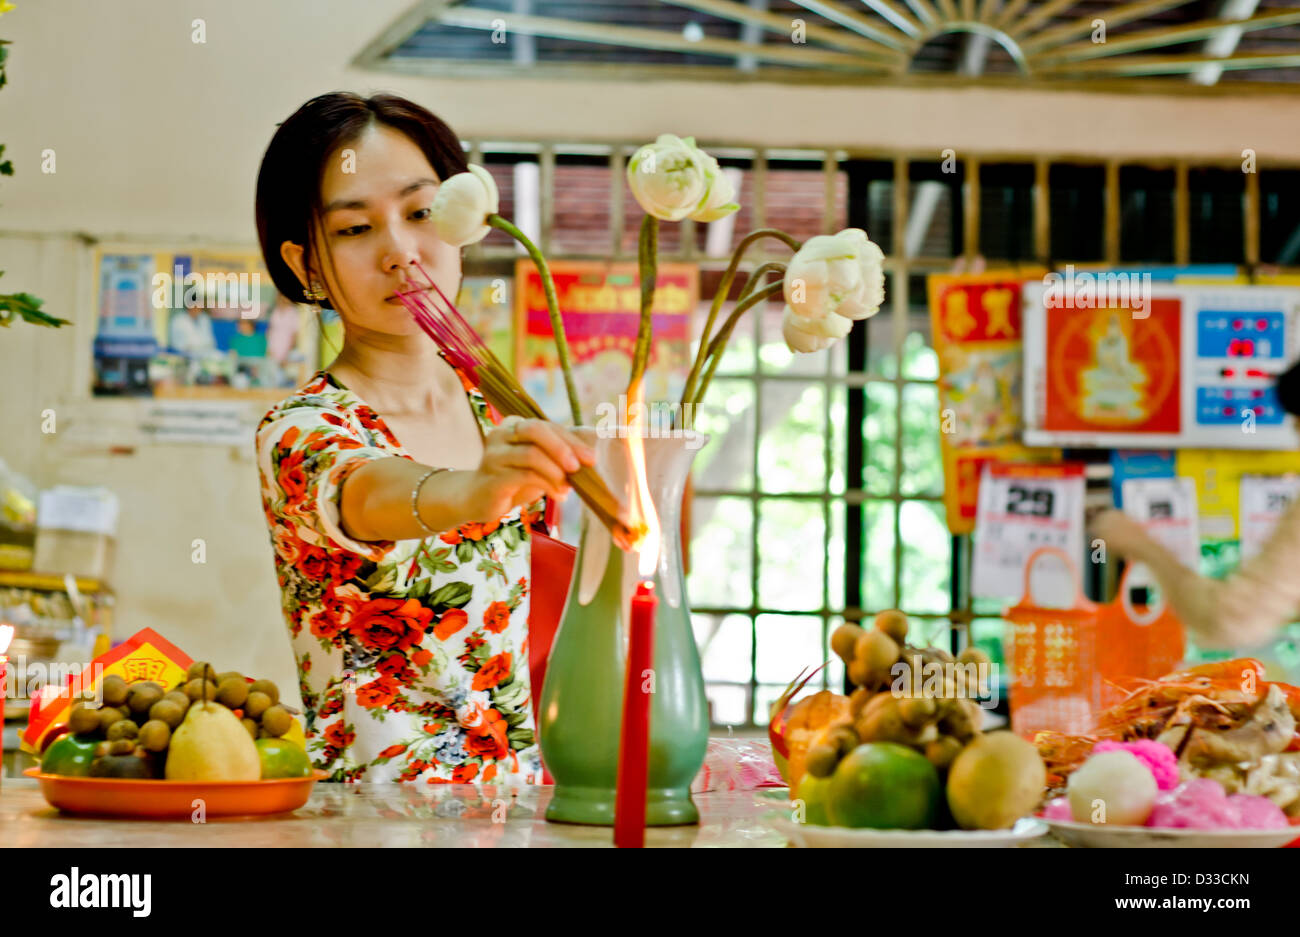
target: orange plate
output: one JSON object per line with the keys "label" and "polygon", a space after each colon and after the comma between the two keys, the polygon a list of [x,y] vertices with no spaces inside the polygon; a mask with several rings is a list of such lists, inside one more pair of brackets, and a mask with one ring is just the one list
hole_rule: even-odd
{"label": "orange plate", "polygon": [[156,819],[190,819],[196,809],[195,800],[202,799],[208,817],[271,814],[296,810],[305,804],[315,783],[329,776],[327,771],[315,770],[311,777],[249,781],[190,782],[186,781],[95,778],[42,774],[37,767],[25,769],[23,775],[39,780],[43,795],[49,804],[65,812]]}

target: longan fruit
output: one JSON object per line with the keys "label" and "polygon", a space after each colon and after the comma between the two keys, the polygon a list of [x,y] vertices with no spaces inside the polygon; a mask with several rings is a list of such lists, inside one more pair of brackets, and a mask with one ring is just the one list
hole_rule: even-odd
{"label": "longan fruit", "polygon": [[834,745],[824,743],[813,746],[809,749],[805,763],[805,770],[814,777],[823,778],[830,776],[834,771],[839,761],[840,753]]}
{"label": "longan fruit", "polygon": [[107,731],[107,737],[109,741],[116,741],[120,739],[132,739],[136,738],[139,732],[139,727],[135,722],[129,719],[120,719],[112,724]]}
{"label": "longan fruit", "polygon": [[253,682],[249,687],[250,693],[255,692],[260,692],[266,694],[270,699],[272,704],[279,703],[279,692],[278,688],[274,682],[266,679],[261,679]]}
{"label": "longan fruit", "polygon": [[937,768],[941,770],[948,768],[962,750],[964,746],[960,740],[950,735],[944,735],[928,743],[925,748],[925,757]]}
{"label": "longan fruit", "polygon": [[875,618],[875,627],[887,635],[898,644],[902,644],[906,640],[908,629],[908,618],[902,611],[895,609],[888,609],[878,613]]}
{"label": "longan fruit", "polygon": [[[208,670],[211,669],[211,664],[204,661],[194,661],[187,670],[186,675],[186,683],[195,679],[203,678]],[[213,674],[215,677],[215,670]]]}
{"label": "longan fruit", "polygon": [[210,680],[206,681],[195,677],[185,684],[184,691],[187,697],[192,701],[211,701],[215,699],[218,687]]}
{"label": "longan fruit", "polygon": [[83,703],[76,706],[70,713],[68,722],[69,728],[74,734],[90,734],[100,730],[100,714],[98,710],[89,705]]}
{"label": "longan fruit", "polygon": [[183,688],[185,684],[181,684],[181,688],[175,689],[164,695],[163,700],[170,700],[175,702],[182,712],[186,711],[192,702],[188,695],[184,692]]}
{"label": "longan fruit", "polygon": [[850,702],[850,711],[852,716],[856,717],[861,710],[866,706],[874,694],[873,692],[865,687],[859,686],[851,694],[849,698]]}
{"label": "longan fruit", "polygon": [[218,702],[233,710],[242,706],[249,695],[249,686],[240,676],[227,677],[218,683],[216,698]]}
{"label": "longan fruit", "polygon": [[108,755],[128,755],[133,753],[136,747],[136,742],[134,738],[119,738],[108,743],[109,746],[108,751]]}
{"label": "longan fruit", "polygon": [[863,688],[873,683],[871,671],[865,662],[857,659],[850,661],[847,667],[847,674],[850,680],[856,687]]}
{"label": "longan fruit", "polygon": [[130,689],[128,695],[128,706],[134,714],[146,714],[154,703],[158,702],[164,694],[162,687],[150,681],[134,685]]}
{"label": "longan fruit", "polygon": [[243,707],[246,716],[255,720],[260,718],[274,702],[269,695],[261,691],[250,691]]}
{"label": "longan fruit", "polygon": [[258,738],[259,726],[257,722],[253,719],[246,717],[241,719],[241,723],[248,732],[251,738],[255,740]]}
{"label": "longan fruit", "polygon": [[114,707],[105,706],[98,711],[100,722],[100,730],[106,733],[113,724],[127,718],[128,714],[125,710]]}
{"label": "longan fruit", "polygon": [[124,678],[117,674],[106,675],[101,684],[101,692],[104,705],[116,707],[126,704],[129,693],[129,688]]}
{"label": "longan fruit", "polygon": [[174,699],[164,698],[154,704],[149,711],[149,721],[161,721],[170,729],[176,728],[182,721],[186,712]]}
{"label": "longan fruit", "polygon": [[284,735],[291,727],[293,718],[286,708],[279,705],[273,705],[265,710],[261,718],[261,727],[269,736],[276,737]]}
{"label": "longan fruit", "polygon": [[854,659],[863,662],[871,673],[883,677],[888,676],[891,668],[898,661],[901,651],[899,644],[888,635],[878,630],[865,631],[856,641]]}
{"label": "longan fruit", "polygon": [[167,723],[161,720],[153,719],[144,724],[140,729],[137,738],[138,744],[149,751],[160,752],[167,748],[170,740],[171,730]]}
{"label": "longan fruit", "polygon": [[247,683],[243,674],[236,671],[228,671],[215,675],[214,680],[220,685],[228,679],[238,679],[240,682]]}
{"label": "longan fruit", "polygon": [[968,740],[979,733],[982,723],[983,714],[981,708],[974,701],[962,699],[948,711],[940,722],[939,727],[944,733],[954,736],[963,741]]}
{"label": "longan fruit", "polygon": [[827,736],[826,743],[834,746],[841,756],[847,755],[862,743],[854,728],[850,723],[845,723],[834,728]]}
{"label": "longan fruit", "polygon": [[989,655],[982,649],[975,645],[969,645],[961,651],[957,657],[957,662],[964,664],[989,665],[991,662]]}
{"label": "longan fruit", "polygon": [[918,696],[909,698],[900,699],[898,704],[900,716],[909,727],[920,728],[937,717],[938,713],[938,705],[934,699]]}
{"label": "longan fruit", "polygon": [[853,659],[855,646],[858,639],[864,631],[859,625],[851,623],[845,623],[836,628],[830,639],[831,648],[834,653],[847,663]]}

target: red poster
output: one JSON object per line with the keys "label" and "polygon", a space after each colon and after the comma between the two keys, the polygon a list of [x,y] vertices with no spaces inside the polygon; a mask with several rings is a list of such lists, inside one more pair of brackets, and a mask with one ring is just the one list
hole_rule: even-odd
{"label": "red poster", "polygon": [[970,282],[954,278],[947,284],[938,278],[937,296],[932,301],[936,321],[941,331],[941,340],[948,342],[1017,342],[1021,341],[1020,280],[1009,275],[1000,279]]}
{"label": "red poster", "polygon": [[[595,419],[598,405],[615,400],[626,391],[640,319],[640,290],[636,262],[557,261],[549,264],[569,346],[579,398],[588,421]],[[691,315],[698,301],[698,269],[694,264],[662,263],[658,267],[652,320],[653,338],[644,383],[645,400],[657,403],[677,400],[691,364]],[[516,373],[523,385],[551,418],[566,421],[570,410],[564,388],[541,278],[530,260],[521,258],[516,265]]]}
{"label": "red poster", "polygon": [[1047,379],[1044,429],[1058,431],[1090,431],[1176,433],[1181,431],[1179,376],[1181,302],[1175,299],[1153,299],[1148,317],[1136,319],[1130,310],[1119,308],[1046,308],[1047,338]]}

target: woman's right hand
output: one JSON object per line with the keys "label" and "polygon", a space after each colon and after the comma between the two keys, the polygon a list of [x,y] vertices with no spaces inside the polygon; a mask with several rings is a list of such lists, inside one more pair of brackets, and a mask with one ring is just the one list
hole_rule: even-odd
{"label": "woman's right hand", "polygon": [[1098,515],[1092,522],[1091,526],[1094,536],[1101,539],[1108,550],[1123,558],[1134,557],[1152,542],[1150,536],[1139,522],[1121,510],[1109,509]]}
{"label": "woman's right hand", "polygon": [[471,499],[471,512],[482,522],[495,521],[516,507],[532,504],[544,495],[561,501],[570,491],[567,476],[595,462],[595,450],[577,433],[560,425],[542,420],[507,417],[486,439],[483,457],[475,476],[474,492]]}

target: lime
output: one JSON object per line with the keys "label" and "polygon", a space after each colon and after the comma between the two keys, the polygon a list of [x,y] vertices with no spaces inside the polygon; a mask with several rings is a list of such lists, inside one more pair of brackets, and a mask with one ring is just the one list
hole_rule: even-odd
{"label": "lime", "polygon": [[295,743],[279,738],[263,738],[255,741],[261,763],[261,779],[310,777],[312,769],[310,759],[304,750]]}
{"label": "lime", "polygon": [[830,824],[827,813],[826,802],[832,776],[819,777],[806,773],[796,789],[794,801],[802,801],[804,810],[803,822],[810,825],[826,826]]}
{"label": "lime", "polygon": [[41,759],[41,773],[71,776],[89,776],[91,764],[95,757],[94,753],[99,741],[94,738],[79,736],[69,733],[61,736],[51,743]]}
{"label": "lime", "polygon": [[934,828],[938,816],[942,789],[937,771],[925,757],[908,747],[891,742],[874,742],[860,745],[843,759],[832,776],[827,796],[827,814],[832,824],[854,828],[907,829]]}

